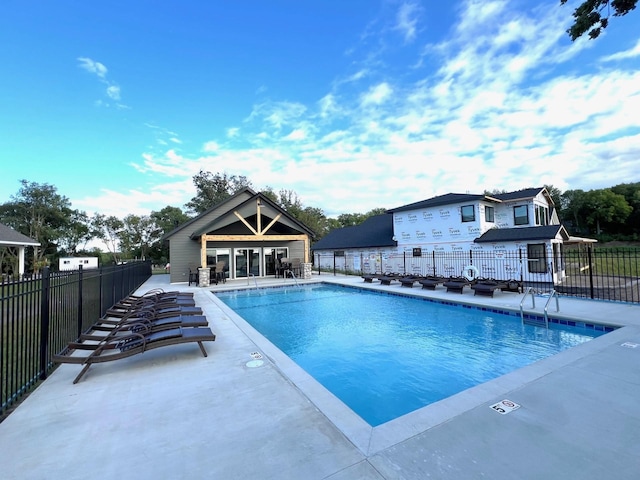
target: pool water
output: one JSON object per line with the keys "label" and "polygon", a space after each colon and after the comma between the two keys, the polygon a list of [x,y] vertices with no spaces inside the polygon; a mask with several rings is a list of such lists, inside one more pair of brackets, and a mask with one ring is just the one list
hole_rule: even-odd
{"label": "pool water", "polygon": [[598,331],[555,325],[548,329],[522,324],[519,316],[485,311],[479,309],[345,287],[320,284],[298,288],[282,288],[216,293],[221,300],[373,427],[415,410],[604,334]]}

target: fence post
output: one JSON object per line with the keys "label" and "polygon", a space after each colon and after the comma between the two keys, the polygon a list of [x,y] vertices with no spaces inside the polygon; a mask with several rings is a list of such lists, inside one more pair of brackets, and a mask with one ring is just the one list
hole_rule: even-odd
{"label": "fence post", "polygon": [[333,255],[333,273],[335,277],[336,275],[336,254],[334,250]]}
{"label": "fence post", "polygon": [[590,298],[594,300],[594,293],[593,272],[592,250],[590,243],[587,247],[587,252],[589,268],[589,272],[590,292]]}
{"label": "fence post", "polygon": [[78,273],[78,292],[77,315],[77,337],[79,338],[82,333],[83,313],[83,266],[79,264]]}
{"label": "fence post", "polygon": [[524,289],[523,269],[524,271],[523,264],[523,259],[522,248],[520,248],[518,249],[519,255],[519,259],[520,269],[519,267],[520,273],[520,282],[523,286]]}
{"label": "fence post", "polygon": [[40,307],[41,319],[40,348],[40,379],[44,381],[47,377],[47,373],[46,375],[48,360],[47,356],[48,350],[48,345],[50,318],[50,270],[48,266],[44,266],[41,272],[41,303]]}
{"label": "fence post", "polygon": [[436,274],[436,270],[437,271],[436,267],[435,250],[433,250],[432,253],[433,271],[433,275],[435,278]]}

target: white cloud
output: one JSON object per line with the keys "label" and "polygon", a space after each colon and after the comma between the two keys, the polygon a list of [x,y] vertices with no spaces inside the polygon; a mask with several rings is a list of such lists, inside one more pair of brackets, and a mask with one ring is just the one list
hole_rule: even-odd
{"label": "white cloud", "polygon": [[397,15],[395,28],[401,32],[404,38],[405,42],[412,42],[416,37],[416,32],[418,19],[416,17],[419,12],[419,7],[417,4],[403,3],[400,7]]}
{"label": "white cloud", "polygon": [[111,85],[107,87],[106,92],[109,97],[114,100],[119,101],[120,99],[120,87],[119,87],[115,85]]}
{"label": "white cloud", "polygon": [[632,58],[640,56],[640,38],[636,43],[634,47],[625,51],[615,53],[601,58],[601,61],[606,62],[615,61]]}
{"label": "white cloud", "polygon": [[102,63],[98,62],[86,57],[79,57],[76,59],[80,62],[79,67],[85,70],[98,76],[99,78],[104,79],[106,76],[108,70]]}
{"label": "white cloud", "polygon": [[[355,74],[339,76],[315,102],[275,101],[257,103],[241,127],[228,127],[222,140],[213,139],[203,145],[201,152],[147,152],[134,167],[143,173],[166,176],[165,188],[176,195],[163,204],[185,203],[195,192],[185,186],[200,169],[218,172],[224,164],[232,174],[244,175],[261,185],[296,190],[305,205],[321,207],[329,216],[347,212],[364,212],[376,207],[388,208],[449,192],[480,192],[486,189],[515,189],[550,184],[562,189],[598,188],[626,181],[638,181],[637,165],[640,150],[640,73],[612,63],[591,68],[585,58],[594,43],[578,41],[568,44],[565,33],[570,16],[557,5],[532,6],[532,10],[512,7],[510,2],[469,0],[459,6],[459,19],[450,36],[417,52],[414,57],[429,56],[411,74],[411,79],[385,68],[382,60],[374,66],[369,51],[362,53],[364,69],[354,60]],[[417,45],[425,31],[417,11],[404,4],[393,21]],[[629,50],[602,58],[607,61],[635,56],[638,45]],[[366,35],[375,36],[373,21]],[[575,59],[569,72],[564,66]],[[386,28],[380,25],[379,36]]]}
{"label": "white cloud", "polygon": [[[121,88],[117,85],[107,79],[107,75],[108,71],[107,67],[103,64],[86,57],[78,57],[79,67],[97,76],[100,82],[107,85],[105,93],[108,98],[116,102],[115,105],[117,109],[130,109],[130,107],[124,104],[120,103],[121,97]],[[94,102],[97,106],[101,106],[108,107],[112,104],[101,100]]]}
{"label": "white cloud", "polygon": [[393,92],[393,90],[389,84],[384,82],[370,88],[369,90],[362,95],[362,99],[361,101],[363,105],[368,105],[372,104],[379,105],[386,101],[390,97]]}

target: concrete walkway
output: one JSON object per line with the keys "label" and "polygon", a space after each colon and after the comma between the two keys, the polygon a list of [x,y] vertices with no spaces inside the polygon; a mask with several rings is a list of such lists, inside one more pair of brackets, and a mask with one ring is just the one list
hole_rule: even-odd
{"label": "concrete walkway", "polygon": [[[210,293],[217,289],[246,288],[246,281],[230,282],[205,289],[180,284],[168,285],[168,275],[155,275],[139,289],[138,294],[155,287],[192,291],[218,339],[206,345],[208,357],[202,357],[196,345],[186,344],[152,350],[117,362],[94,365],[76,386],[71,383],[79,371],[78,365],[62,365],[0,425],[0,479],[83,479],[87,478],[154,479],[426,479],[637,479],[640,475],[640,306],[562,298],[560,315],[623,326],[616,331],[372,429]],[[495,298],[478,299],[468,292],[462,295],[364,283],[361,278],[320,275],[321,280],[491,306],[518,311],[522,294],[496,293]],[[489,407],[505,398],[521,406],[504,416]],[[263,355],[263,365],[252,368],[255,352]],[[547,299],[537,298],[537,311],[541,311]],[[259,283],[282,285],[282,279]]]}

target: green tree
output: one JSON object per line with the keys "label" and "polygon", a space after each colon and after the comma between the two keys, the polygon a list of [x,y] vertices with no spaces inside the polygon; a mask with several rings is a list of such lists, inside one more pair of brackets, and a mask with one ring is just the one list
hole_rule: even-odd
{"label": "green tree", "polygon": [[[587,225],[599,236],[602,232],[604,227],[625,222],[633,209],[627,202],[624,196],[615,193],[610,189],[601,189],[599,190],[590,190],[585,194],[584,205]],[[616,233],[616,225],[614,225],[612,230],[607,229],[607,233]]]}
{"label": "green tree", "polygon": [[42,246],[36,250],[34,257],[34,267],[36,268],[47,263],[56,254],[58,243],[68,230],[73,213],[69,199],[57,193],[57,188],[46,183],[42,184],[20,180],[21,186],[17,194],[10,197],[10,201],[0,206],[0,222],[12,227],[16,230],[38,241]]}
{"label": "green tree", "polygon": [[167,206],[158,211],[152,211],[150,215],[151,218],[160,231],[160,237],[150,245],[148,254],[154,263],[163,265],[169,262],[169,255],[168,242],[163,241],[162,237],[176,228],[188,221],[191,218],[179,208],[171,206]]}
{"label": "green tree", "polygon": [[120,240],[119,236],[124,227],[123,221],[114,216],[107,216],[100,214],[96,214],[93,218],[91,224],[98,239],[102,240],[108,251],[112,256],[115,263],[119,263]]}
{"label": "green tree", "polygon": [[245,187],[252,187],[251,182],[244,176],[230,175],[226,173],[215,173],[201,171],[192,178],[197,191],[196,196],[191,199],[185,206],[189,212],[196,214],[200,214],[217,204],[225,200]]}
{"label": "green tree", "polygon": [[640,182],[624,184],[616,185],[610,189],[617,194],[622,195],[633,210],[625,222],[619,225],[619,233],[630,236],[634,239],[638,239],[640,236]]}
{"label": "green tree", "polygon": [[[587,32],[591,39],[597,38],[608,25],[610,16],[624,16],[636,7],[638,0],[586,0],[575,9],[573,14],[574,23],[567,31],[573,42]],[[568,0],[559,0],[562,5],[566,4]]]}
{"label": "green tree", "polygon": [[161,239],[162,231],[156,224],[150,216],[139,216],[131,214],[125,217],[122,221],[122,228],[118,234],[119,243],[122,253],[127,255],[127,258],[139,258],[145,261],[152,244]]}
{"label": "green tree", "polygon": [[562,212],[561,221],[566,224],[573,233],[582,234],[588,233],[586,224],[581,221],[585,216],[585,199],[586,193],[580,189],[568,190],[562,194],[560,203]]}
{"label": "green tree", "polygon": [[70,213],[69,222],[62,230],[59,245],[62,254],[75,255],[80,251],[84,251],[88,242],[96,237],[91,225],[91,221],[88,215],[84,212],[73,209]]}

